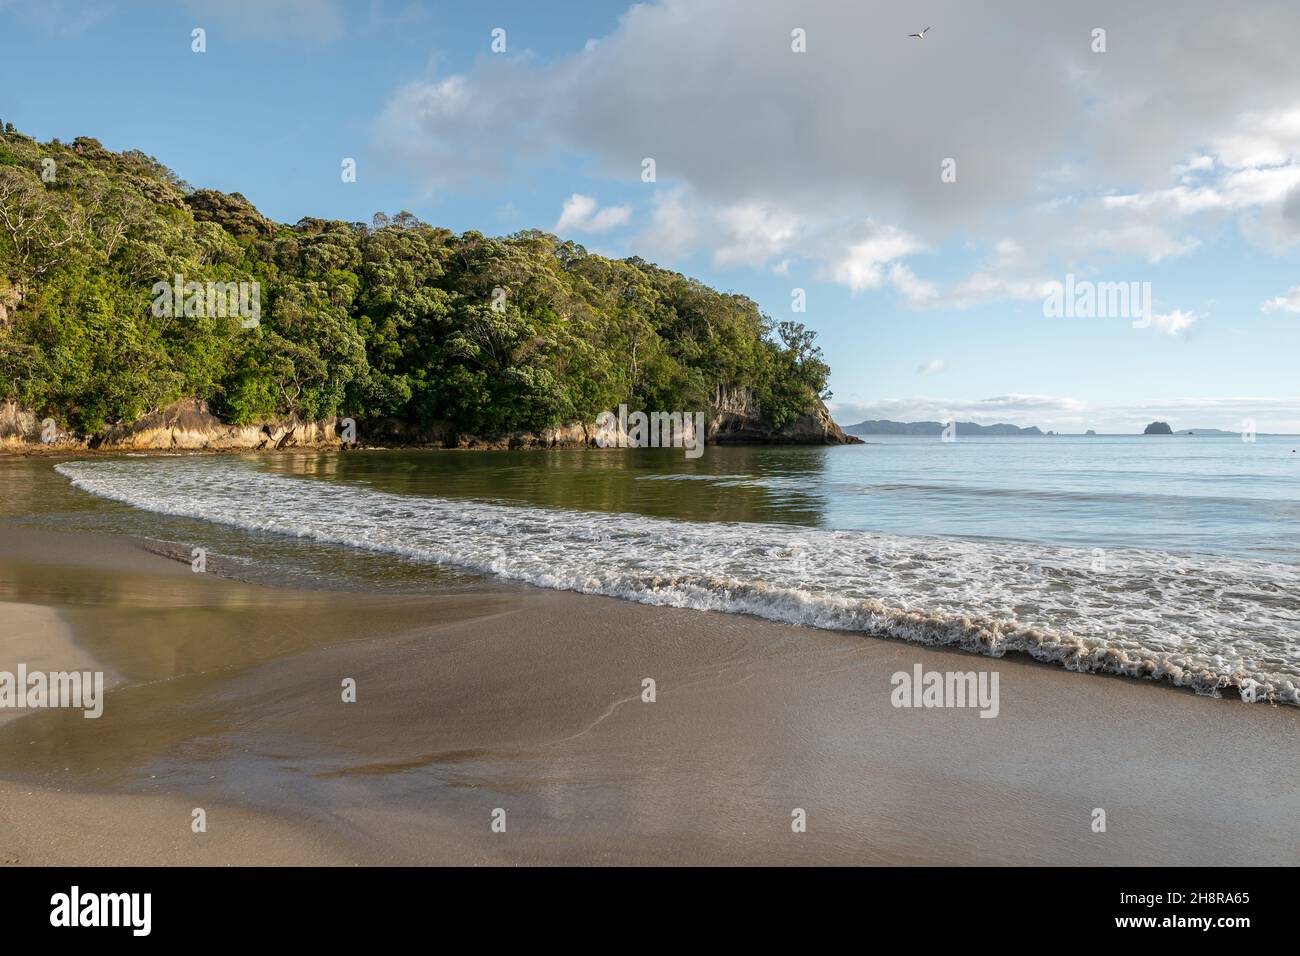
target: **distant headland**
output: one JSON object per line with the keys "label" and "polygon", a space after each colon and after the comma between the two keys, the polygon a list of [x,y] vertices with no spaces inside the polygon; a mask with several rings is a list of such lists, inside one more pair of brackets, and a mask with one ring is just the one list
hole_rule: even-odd
{"label": "distant headland", "polygon": [[[947,423],[930,421],[904,423],[886,420],[869,420],[843,428],[844,432],[849,435],[942,435]],[[1036,426],[1023,427],[1007,424],[980,425],[972,422],[957,422],[955,431],[956,435],[1009,435],[1044,436],[1043,432]]]}
{"label": "distant headland", "polygon": [[[845,434],[851,436],[906,435],[927,436],[940,436],[951,423],[934,421],[902,422],[887,420],[867,420],[842,428]],[[979,435],[1041,437],[1055,437],[1076,434],[1050,430],[1044,431],[1036,426],[1023,427],[1005,423],[982,425],[971,422],[957,422],[955,430],[956,436],[975,436]],[[1167,421],[1154,421],[1147,425],[1141,435],[1168,435],[1184,437],[1238,437],[1241,432],[1216,428],[1201,428],[1174,430]],[[1086,429],[1079,437],[1101,437],[1095,429]],[[1111,437],[1136,434],[1132,432],[1109,432],[1104,434]]]}

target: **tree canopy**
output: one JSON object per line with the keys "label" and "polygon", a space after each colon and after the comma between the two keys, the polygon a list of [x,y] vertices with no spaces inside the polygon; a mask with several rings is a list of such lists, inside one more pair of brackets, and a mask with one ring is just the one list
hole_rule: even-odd
{"label": "tree canopy", "polygon": [[[242,195],[192,188],[159,162],[137,151],[113,153],[91,138],[42,144],[9,128],[0,142],[0,395],[86,431],[131,420],[188,396],[206,400],[217,414],[237,424],[274,416],[392,418],[419,426],[444,421],[467,433],[488,435],[589,420],[621,402],[642,409],[704,409],[719,387],[749,389],[767,421],[778,429],[825,395],[827,368],[809,330],[796,323],[773,324],[748,297],[715,289],[637,258],[612,260],[535,229],[498,239],[431,226],[405,211],[364,224],[306,218],[291,226],[271,222]],[[182,276],[185,282],[257,282],[260,289],[260,321],[246,328],[238,315],[155,315],[153,286]]]}

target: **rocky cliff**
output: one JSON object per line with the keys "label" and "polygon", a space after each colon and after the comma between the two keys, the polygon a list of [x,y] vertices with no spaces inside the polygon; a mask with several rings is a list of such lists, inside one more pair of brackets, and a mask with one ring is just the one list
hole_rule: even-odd
{"label": "rocky cliff", "polygon": [[337,420],[306,422],[289,419],[238,425],[223,422],[208,410],[206,403],[186,399],[128,425],[113,425],[91,435],[76,434],[63,429],[52,418],[43,419],[11,402],[0,403],[0,451],[57,451],[81,449],[123,450],[209,450],[214,451],[265,450],[289,447],[324,447],[341,445]]}
{"label": "rocky cliff", "polygon": [[815,406],[783,427],[775,428],[755,412],[716,411],[708,423],[708,445],[862,445],[862,439],[846,433],[836,424],[826,406],[819,402]]}
{"label": "rocky cliff", "polygon": [[[492,436],[477,436],[457,431],[449,422],[418,429],[396,420],[370,420],[349,425],[349,419],[334,418],[318,421],[302,421],[294,418],[270,420],[241,425],[228,424],[212,414],[205,402],[186,399],[131,423],[111,426],[90,435],[74,434],[60,427],[59,423],[9,402],[0,403],[0,452],[37,453],[88,449],[104,451],[261,451],[292,448],[338,448],[346,445],[494,449],[579,447],[595,445],[595,424],[576,423],[536,432],[521,431]],[[849,444],[861,441],[844,434],[820,401],[804,415],[780,429],[774,429],[756,412],[749,394],[728,393],[711,408],[707,429],[708,444]]]}

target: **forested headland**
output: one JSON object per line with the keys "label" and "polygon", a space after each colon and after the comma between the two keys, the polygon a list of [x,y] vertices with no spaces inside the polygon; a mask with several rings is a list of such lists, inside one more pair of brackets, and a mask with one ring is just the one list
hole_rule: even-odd
{"label": "forested headland", "polygon": [[[84,434],[139,419],[182,399],[200,399],[223,421],[239,424],[286,417],[309,421],[339,416],[399,421],[418,428],[440,421],[466,433],[489,435],[588,421],[621,403],[644,409],[709,409],[721,395],[742,393],[774,433],[821,404],[829,371],[810,331],[797,322],[772,322],[744,295],[720,291],[637,258],[611,260],[542,231],[530,230],[502,238],[438,228],[405,211],[364,223],[305,218],[291,226],[270,221],[240,194],[192,188],[158,161],[138,151],[112,152],[90,137],[40,143],[6,125],[0,135],[0,399],[56,420],[60,427]],[[256,284],[257,316],[212,306],[209,283]],[[196,290],[176,297],[178,308],[159,308],[159,285],[179,282]]]}

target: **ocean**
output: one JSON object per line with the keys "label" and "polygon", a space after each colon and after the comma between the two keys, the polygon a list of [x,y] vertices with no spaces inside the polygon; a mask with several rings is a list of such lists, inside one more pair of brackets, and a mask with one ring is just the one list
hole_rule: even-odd
{"label": "ocean", "polygon": [[473,587],[505,581],[953,647],[995,657],[1015,652],[1074,670],[1154,678],[1209,694],[1300,705],[1300,438],[1261,436],[1253,443],[1225,437],[962,437],[950,444],[931,437],[885,436],[851,447],[710,448],[695,460],[674,449],[477,452],[421,451],[293,452],[267,456],[120,456],[48,463],[75,489],[42,510],[42,523],[141,535],[186,551],[201,546],[231,574],[326,587]]}

